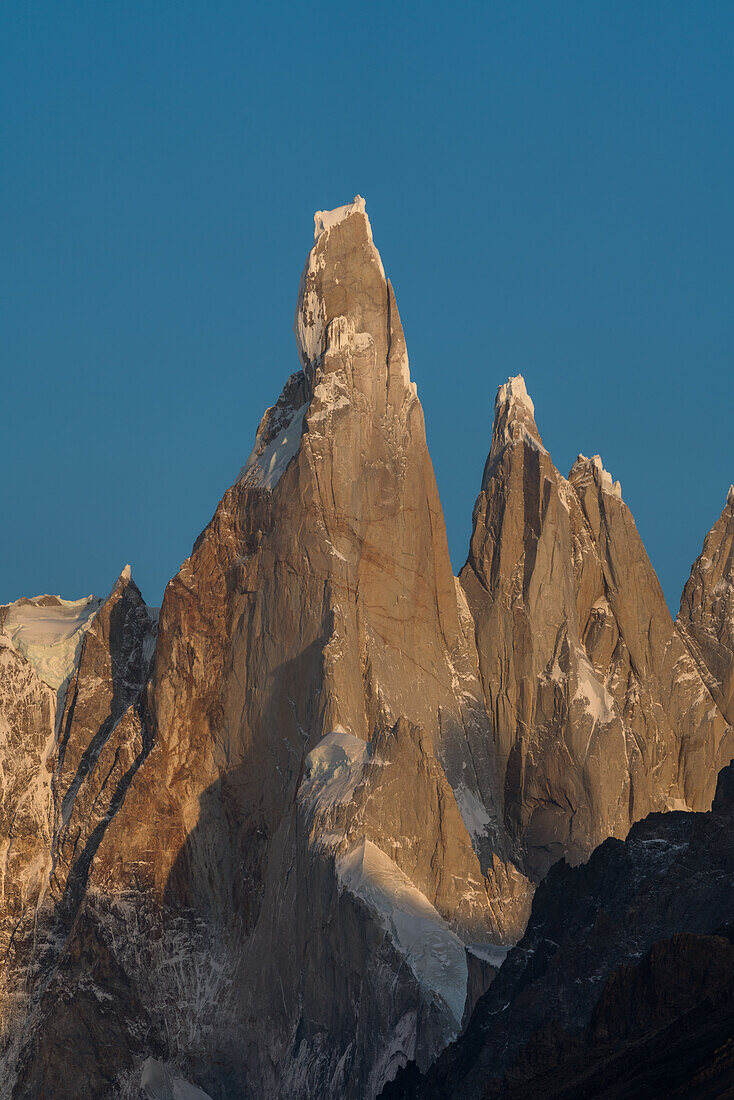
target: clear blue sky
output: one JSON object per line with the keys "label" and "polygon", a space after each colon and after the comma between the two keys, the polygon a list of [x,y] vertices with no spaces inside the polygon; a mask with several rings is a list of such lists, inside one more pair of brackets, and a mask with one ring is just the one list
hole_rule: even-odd
{"label": "clear blue sky", "polygon": [[734,4],[728,2],[474,3],[267,4],[149,0],[121,4],[6,0],[0,12],[0,298],[3,476],[0,482],[0,602],[40,592],[105,594],[127,561],[149,602],[156,603],[251,449],[257,422],[298,363],[291,329],[299,275],[312,238],[313,212],[365,195],[378,246],[397,293],[444,508],[455,570],[463,563],[491,428],[494,393],[509,374],[524,373],[546,445],[565,474],[579,451],[600,454],[622,487],[672,606],[734,479],[734,132]]}

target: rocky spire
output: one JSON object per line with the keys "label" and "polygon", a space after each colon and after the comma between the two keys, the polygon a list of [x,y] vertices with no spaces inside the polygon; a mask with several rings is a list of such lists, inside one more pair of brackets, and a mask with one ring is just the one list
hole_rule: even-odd
{"label": "rocky spire", "polygon": [[685,635],[714,696],[730,723],[734,723],[734,485],[728,491],[726,504],[719,518],[705,538],[701,554],[695,561],[682,595],[678,623]]}
{"label": "rocky spire", "polygon": [[605,469],[600,455],[595,455],[590,459],[580,453],[569,474],[569,481],[574,485],[580,488],[585,487],[592,482],[601,491],[622,499],[621,485],[619,481],[614,481],[611,474]]}
{"label": "rocky spire", "polygon": [[541,452],[545,452],[535,420],[535,410],[533,402],[529,396],[523,375],[508,378],[507,382],[499,387],[496,396],[492,440],[490,452],[485,473],[485,479],[500,459],[506,448],[517,443],[525,443]]}
{"label": "rocky spire", "polygon": [[[422,430],[422,413],[410,378],[407,351],[394,293],[375,245],[363,198],[356,196],[353,202],[330,212],[320,211],[315,215],[314,245],[309,252],[299,285],[294,326],[297,347],[303,370],[289,379],[276,405],[264,414],[252,454],[240,474],[249,486],[273,489],[301,445],[301,434],[333,438],[343,433],[339,425],[353,424],[359,408],[377,423],[405,424],[415,402],[416,430]],[[376,434],[368,423],[369,434]]]}

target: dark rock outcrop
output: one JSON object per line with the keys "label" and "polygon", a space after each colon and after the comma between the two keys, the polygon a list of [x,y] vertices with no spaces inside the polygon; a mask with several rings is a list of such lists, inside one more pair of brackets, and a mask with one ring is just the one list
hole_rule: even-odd
{"label": "dark rock outcrop", "polygon": [[465,1033],[423,1077],[411,1066],[383,1093],[385,1100],[450,1097],[554,1098],[711,1097],[731,1096],[734,1063],[734,895],[734,764],[722,771],[712,812],[653,814],[634,826],[625,842],[607,839],[584,865],[573,868],[563,861],[554,866],[536,892],[528,930],[476,1007]]}

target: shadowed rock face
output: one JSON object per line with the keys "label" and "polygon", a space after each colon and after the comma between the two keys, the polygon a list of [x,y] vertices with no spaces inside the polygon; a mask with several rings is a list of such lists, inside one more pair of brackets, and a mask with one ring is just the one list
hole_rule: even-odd
{"label": "shadowed rock face", "polygon": [[728,728],[676,631],[628,511],[599,460],[579,460],[567,482],[557,473],[539,438],[530,399],[518,378],[501,388],[468,562],[459,581],[452,574],[440,504],[395,296],[374,245],[363,199],[319,215],[299,291],[294,330],[301,364],[260,423],[252,453],[166,592],[158,621],[125,571],[105,604],[24,601],[34,609],[54,605],[69,619],[50,658],[19,633],[37,611],[0,609],[1,708],[0,933],[5,962],[0,981],[0,1096],[149,1097],[155,1100],[192,1080],[212,1098],[373,1097],[409,1058],[425,1069],[456,1033],[495,973],[502,950],[523,934],[536,878],[561,854],[575,861],[653,807],[702,806],[711,800],[716,763],[728,753]]}
{"label": "shadowed rock face", "polygon": [[596,850],[587,864],[573,869],[563,861],[554,866],[536,893],[527,932],[477,1005],[464,1034],[423,1077],[412,1067],[383,1092],[386,1099],[468,1097],[581,1099],[596,1097],[722,1097],[730,1095],[734,1057],[734,904],[731,887],[734,870],[734,764],[723,770],[712,812],[653,814],[634,826],[625,842],[610,838]]}
{"label": "shadowed rock face", "polygon": [[726,505],[719,519],[706,537],[701,555],[695,562],[683,593],[677,622],[686,637],[713,696],[730,723],[734,722],[734,485],[729,490]]}
{"label": "shadowed rock face", "polygon": [[474,619],[484,697],[494,725],[504,789],[504,819],[509,832],[525,851],[524,870],[537,880],[558,857],[583,860],[606,835],[624,836],[632,823],[650,811],[674,808],[705,809],[711,804],[717,771],[734,753],[733,735],[673,622],[630,513],[600,459],[579,457],[567,480],[556,471],[535,424],[534,409],[521,378],[515,378],[498,391],[492,445],[475,511],[469,558],[459,577]]}

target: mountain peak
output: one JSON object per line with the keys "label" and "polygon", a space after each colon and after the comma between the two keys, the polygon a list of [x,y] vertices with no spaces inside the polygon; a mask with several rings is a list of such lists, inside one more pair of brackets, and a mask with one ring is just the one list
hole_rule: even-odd
{"label": "mountain peak", "polygon": [[734,483],[729,488],[727,496],[727,504],[734,506]]}
{"label": "mountain peak", "polygon": [[569,481],[580,487],[588,483],[591,477],[603,491],[622,500],[621,485],[619,481],[614,481],[611,474],[605,468],[600,455],[596,454],[589,459],[580,452],[569,474]]}
{"label": "mountain peak", "polygon": [[529,411],[530,416],[534,418],[535,412],[534,404],[528,393],[523,375],[509,376],[507,382],[498,388],[495,403],[495,408],[498,413],[503,406],[515,403],[522,405]]}
{"label": "mountain peak", "polygon": [[[408,397],[415,397],[415,387],[411,384],[405,343],[394,293],[375,245],[363,198],[356,196],[353,202],[329,211],[318,211],[315,216],[315,239],[306,261],[299,288],[294,328],[300,358],[311,395],[315,396],[321,381],[328,391],[342,384],[349,390],[356,386],[370,402],[385,402],[399,409]],[[326,381],[327,377],[340,371],[341,379]]]}
{"label": "mountain peak", "polygon": [[375,329],[385,328],[387,291],[385,274],[381,259],[373,241],[372,232],[363,197],[355,196],[353,202],[329,211],[317,211],[314,217],[314,243],[309,253],[300,282],[294,327],[300,359],[311,382],[313,371],[322,359],[330,339],[329,326],[336,318],[346,317],[353,322],[355,332],[365,331],[376,337]]}
{"label": "mountain peak", "polygon": [[113,586],[110,595],[116,592],[124,591],[129,585],[136,589],[138,588],[134,581],[132,575],[132,570],[130,564],[126,564],[120,573]]}
{"label": "mountain peak", "polygon": [[485,475],[491,470],[507,446],[521,441],[535,450],[546,453],[534,417],[535,411],[533,402],[528,393],[523,375],[508,378],[507,382],[499,387],[496,396],[492,444]]}

